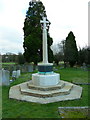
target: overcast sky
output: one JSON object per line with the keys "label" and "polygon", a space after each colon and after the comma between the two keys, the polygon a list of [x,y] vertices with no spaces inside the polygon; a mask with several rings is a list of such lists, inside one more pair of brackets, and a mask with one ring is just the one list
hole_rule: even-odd
{"label": "overcast sky", "polygon": [[[78,47],[83,47],[87,45],[88,45],[88,1],[90,0],[41,0],[45,6],[47,17],[51,23],[50,28],[50,35],[53,39],[53,43],[55,44],[65,39],[70,31],[74,31],[73,32],[76,38],[76,42]],[[22,54],[24,50],[23,49],[23,30],[22,30],[25,17],[27,9],[28,9],[30,0],[0,0],[0,53],[4,53],[8,52],[15,53],[22,52]]]}

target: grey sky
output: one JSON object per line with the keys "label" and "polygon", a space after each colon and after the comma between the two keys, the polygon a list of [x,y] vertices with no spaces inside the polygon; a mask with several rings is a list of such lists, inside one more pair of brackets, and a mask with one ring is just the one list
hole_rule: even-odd
{"label": "grey sky", "polygon": [[[76,41],[78,46],[82,47],[88,45],[88,0],[49,0],[41,0],[43,3],[46,9],[47,16],[51,23],[50,28],[50,35],[53,39],[53,43],[55,44],[66,38],[69,32],[72,31],[76,37]],[[4,53],[9,52],[14,53],[23,52],[23,30],[22,30],[26,12],[27,8],[28,10],[29,2],[31,0],[0,0],[0,53]]]}

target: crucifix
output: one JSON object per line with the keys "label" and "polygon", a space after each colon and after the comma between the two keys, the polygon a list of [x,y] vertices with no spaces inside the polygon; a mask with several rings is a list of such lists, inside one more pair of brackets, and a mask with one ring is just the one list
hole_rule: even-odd
{"label": "crucifix", "polygon": [[47,24],[50,24],[48,23],[50,22],[46,21],[46,17],[44,17],[42,18],[44,19],[39,22],[43,24],[43,63],[46,64],[48,63],[48,55],[47,42],[47,29],[46,31]]}

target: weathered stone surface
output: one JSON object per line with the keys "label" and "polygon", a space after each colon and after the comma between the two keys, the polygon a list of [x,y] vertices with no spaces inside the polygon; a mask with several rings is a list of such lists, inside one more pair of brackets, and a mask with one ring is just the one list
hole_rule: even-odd
{"label": "weathered stone surface", "polygon": [[27,82],[27,86],[31,89],[36,90],[47,91],[60,89],[64,87],[65,86],[65,82],[61,81],[56,85],[52,86],[42,86],[44,87],[40,86],[35,86],[31,80],[28,84]]}
{"label": "weathered stone surface", "polygon": [[[56,89],[47,91],[36,90],[30,89],[27,87],[27,84],[20,85],[20,86],[21,90],[20,88],[21,93],[26,95],[38,97],[44,97],[44,98],[57,96],[60,95],[64,95],[69,94],[73,86],[73,85],[69,83],[68,85],[68,83],[66,84],[65,85],[62,89],[58,89],[54,90]],[[44,87],[44,89],[45,89],[45,88]]]}
{"label": "weathered stone surface", "polygon": [[17,74],[17,71],[12,71],[12,77],[16,78]]}
{"label": "weathered stone surface", "polygon": [[21,75],[21,71],[19,70],[17,70],[16,73],[16,78],[17,78]]}
{"label": "weathered stone surface", "polygon": [[34,73],[36,74],[32,74],[32,81],[34,85],[39,86],[48,86],[57,85],[60,81],[60,74],[56,73],[44,75],[42,73],[42,75],[38,73]]}
{"label": "weathered stone surface", "polygon": [[[21,87],[19,86],[23,86],[26,90],[27,92],[28,87],[27,89],[27,85],[24,84],[28,84],[28,82],[23,83],[18,85],[16,85],[10,88],[9,94],[9,98],[20,100],[30,102],[32,102],[44,104],[55,102],[69,100],[80,99],[82,91],[82,87],[72,84],[73,86],[73,87],[70,91],[70,93],[66,95],[67,94],[60,95],[60,94],[56,96],[51,97],[51,96],[45,98],[41,97],[26,95],[22,93],[22,95],[20,91],[21,91]],[[64,83],[66,84],[70,84],[71,86],[71,83],[67,82]],[[61,89],[63,93],[63,88],[61,88]],[[41,91],[39,90],[33,90],[36,91]],[[68,87],[66,89],[68,92]],[[51,90],[54,91],[55,93],[55,90]],[[47,95],[46,91],[45,92]]]}
{"label": "weathered stone surface", "polygon": [[2,70],[2,85],[3,85],[7,86],[10,85],[9,79],[10,75],[10,72],[7,70]]}

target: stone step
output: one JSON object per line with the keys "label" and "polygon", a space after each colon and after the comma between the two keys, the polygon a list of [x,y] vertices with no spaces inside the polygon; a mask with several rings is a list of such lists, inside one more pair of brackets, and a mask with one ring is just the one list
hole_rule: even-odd
{"label": "stone step", "polygon": [[[31,102],[42,104],[44,104],[56,102],[70,100],[76,100],[81,98],[82,91],[82,87],[78,86],[74,84],[73,85],[73,89],[71,89],[70,94],[66,95],[60,95],[53,97],[42,98],[38,97],[31,96],[22,94],[21,95],[20,88],[21,90],[20,86],[24,84],[27,84],[29,82],[24,82],[26,83],[22,83],[11,87],[9,91],[9,97],[10,99],[14,99],[22,101]],[[68,81],[67,83],[69,83]],[[66,85],[66,82],[65,83]]]}
{"label": "stone step", "polygon": [[42,86],[44,87],[39,86],[35,86],[31,80],[29,83],[27,83],[28,88],[31,89],[36,90],[47,91],[60,89],[64,87],[65,85],[66,84],[62,81],[60,81],[57,85],[53,86]]}
{"label": "stone step", "polygon": [[54,90],[45,91],[37,90],[29,89],[27,86],[27,84],[24,84],[20,85],[20,90],[21,94],[22,94],[30,96],[38,97],[42,98],[53,97],[60,95],[65,95],[69,94],[73,86],[71,83],[65,83],[65,85],[62,89]]}

